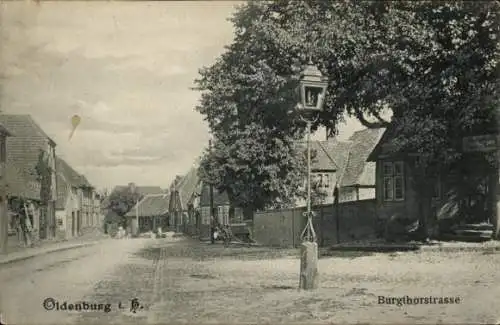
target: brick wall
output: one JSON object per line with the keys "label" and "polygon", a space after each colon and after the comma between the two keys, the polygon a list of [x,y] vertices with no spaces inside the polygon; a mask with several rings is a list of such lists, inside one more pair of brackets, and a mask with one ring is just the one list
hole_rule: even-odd
{"label": "brick wall", "polygon": [[[339,232],[340,242],[344,242],[363,239],[374,238],[378,220],[376,210],[376,200],[357,201],[340,203],[338,209],[332,204],[313,208],[316,213],[313,222],[318,239],[318,243],[322,246],[328,246],[337,242],[337,215],[339,215]],[[305,208],[295,208],[297,209],[276,210],[256,213],[254,218],[253,233],[254,239],[259,243],[268,246],[294,247],[301,243],[300,235],[305,225],[305,219],[302,214]]]}

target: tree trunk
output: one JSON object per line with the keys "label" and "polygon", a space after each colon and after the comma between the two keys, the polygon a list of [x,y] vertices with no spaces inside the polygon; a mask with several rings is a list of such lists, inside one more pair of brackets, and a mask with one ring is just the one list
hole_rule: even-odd
{"label": "tree trunk", "polygon": [[418,206],[418,218],[420,226],[419,227],[418,233],[419,240],[425,241],[429,239],[430,235],[431,226],[434,226],[430,219],[431,208],[432,202],[433,184],[427,179],[420,182],[419,183],[416,190]]}
{"label": "tree trunk", "polygon": [[429,180],[421,166],[414,165],[411,172],[412,176],[412,186],[415,192],[416,197],[417,209],[417,216],[419,223],[419,227],[417,231],[418,240],[426,241],[429,237],[429,225],[428,214],[430,210],[430,206],[432,198],[433,187],[431,182]]}
{"label": "tree trunk", "polygon": [[499,216],[500,210],[500,201],[497,196],[496,200],[495,207],[493,214],[493,220],[494,230],[492,235],[492,239],[496,240],[500,240],[500,214]]}

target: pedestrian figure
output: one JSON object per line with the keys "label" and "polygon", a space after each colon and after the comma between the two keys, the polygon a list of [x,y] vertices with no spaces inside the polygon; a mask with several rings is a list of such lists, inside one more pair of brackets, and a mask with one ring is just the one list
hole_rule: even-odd
{"label": "pedestrian figure", "polygon": [[211,243],[214,244],[217,237],[216,225],[216,221],[213,215],[211,216],[210,229],[210,235]]}
{"label": "pedestrian figure", "polygon": [[226,247],[231,243],[232,239],[232,233],[231,229],[229,225],[225,225],[223,228],[224,236],[223,238],[224,244]]}
{"label": "pedestrian figure", "polygon": [[23,209],[18,213],[19,221],[19,226],[23,239],[24,244],[26,247],[30,247],[32,245],[31,236],[32,227],[27,208],[26,203],[23,203]]}

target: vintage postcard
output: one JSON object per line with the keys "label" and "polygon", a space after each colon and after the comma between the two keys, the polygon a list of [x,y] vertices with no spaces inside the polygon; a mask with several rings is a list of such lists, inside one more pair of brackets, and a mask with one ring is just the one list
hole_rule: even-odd
{"label": "vintage postcard", "polygon": [[294,1],[0,1],[0,324],[19,325],[52,324],[289,324],[500,324],[500,237],[499,115],[498,75],[500,7],[499,1]]}

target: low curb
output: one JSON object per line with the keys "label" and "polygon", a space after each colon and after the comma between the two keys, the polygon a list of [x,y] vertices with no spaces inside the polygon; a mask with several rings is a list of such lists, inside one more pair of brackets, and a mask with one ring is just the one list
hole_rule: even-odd
{"label": "low curb", "polygon": [[460,247],[452,246],[424,246],[420,248],[420,251],[425,252],[496,252],[500,252],[500,246],[496,245],[498,246],[485,246],[481,247],[469,246]]}
{"label": "low curb", "polygon": [[402,251],[402,252],[411,251],[417,251],[421,249],[421,247],[417,245],[385,245],[382,244],[378,245],[356,245],[334,246],[329,249],[329,251],[343,252],[341,251],[348,252],[356,251],[363,252],[373,252],[386,253]]}
{"label": "low curb", "polygon": [[49,250],[38,252],[34,252],[30,254],[23,256],[8,258],[4,259],[0,259],[0,265],[4,265],[29,259],[39,256],[46,255],[52,253],[59,252],[72,249],[79,248],[96,245],[99,241],[93,241],[95,242],[83,243],[77,244],[69,246],[61,247]]}
{"label": "low curb", "polygon": [[466,246],[444,245],[429,245],[407,244],[396,244],[392,245],[388,244],[368,245],[343,245],[330,247],[329,251],[334,251],[338,252],[345,251],[352,251],[381,253],[400,252],[451,252],[495,252],[500,251],[500,242],[498,245],[480,246]]}

